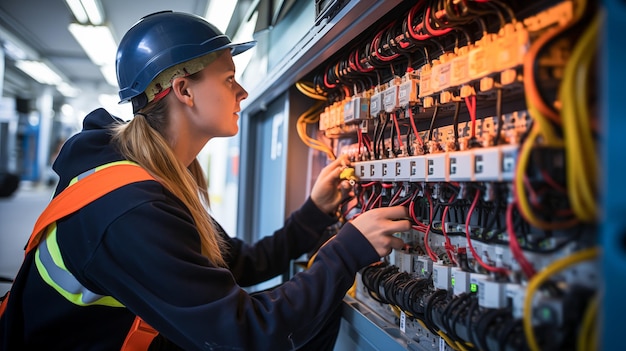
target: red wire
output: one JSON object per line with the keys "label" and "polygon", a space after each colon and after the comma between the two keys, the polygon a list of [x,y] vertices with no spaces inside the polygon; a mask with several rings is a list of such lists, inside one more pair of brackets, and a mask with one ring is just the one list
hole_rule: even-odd
{"label": "red wire", "polygon": [[336,84],[332,84],[328,82],[328,70],[326,70],[324,74],[324,79],[323,77],[324,83],[324,84],[327,88],[331,88],[331,89],[336,87]]}
{"label": "red wire", "polygon": [[520,265],[525,275],[529,278],[535,275],[535,271],[533,266],[526,258],[521,248],[518,243],[516,234],[514,230],[513,215],[513,209],[515,205],[515,202],[512,202],[507,205],[506,218],[507,231],[509,238],[509,246],[512,253],[514,257]]}
{"label": "red wire", "polygon": [[411,199],[409,206],[410,215],[413,221],[419,226],[425,228],[428,226],[424,224],[424,223],[417,219],[414,209],[415,205],[415,199],[418,193],[418,190],[416,190],[413,197]]}
{"label": "red wire", "polygon": [[[395,201],[400,197],[401,191],[402,190],[397,190],[394,195],[390,201],[388,205],[389,206],[394,206]],[[401,182],[396,185],[401,186],[402,184],[402,182]]]}
{"label": "red wire", "polygon": [[[445,206],[445,208],[442,214],[441,220],[442,230],[443,235],[445,239],[445,243],[444,246],[449,259],[450,259],[451,263],[452,261],[456,266],[457,262],[452,253],[456,250],[455,249],[451,243],[446,231],[445,224],[446,217],[449,209],[449,206]],[[448,202],[449,203],[450,203],[455,199],[456,195],[453,195]]]}
{"label": "red wire", "polygon": [[465,96],[465,101],[471,120],[471,137],[474,138],[476,134],[476,98],[475,94],[470,96]]}
{"label": "red wire", "polygon": [[409,11],[407,19],[408,23],[409,35],[410,33],[411,37],[417,40],[426,40],[431,38],[432,37],[428,34],[421,34],[417,33],[421,30],[423,24],[419,24],[414,28],[412,23],[413,19],[413,17],[417,11],[423,4],[424,1],[421,0],[416,6]]}
{"label": "red wire", "polygon": [[[373,189],[372,191],[366,202],[363,205],[361,209],[361,213],[363,213],[368,210],[375,195],[375,191]],[[361,185],[362,188],[366,187],[370,187],[376,184],[376,182],[371,182]],[[364,199],[364,195],[362,193],[362,195]]]}
{"label": "red wire", "polygon": [[431,9],[429,6],[426,10],[426,13],[423,21],[426,28],[428,32],[435,36],[441,36],[446,34],[453,30],[453,28],[448,28],[441,30],[433,28],[430,23],[430,17]]}
{"label": "red wire", "polygon": [[413,110],[409,107],[408,109],[411,126],[415,135],[416,139],[420,145],[424,145],[423,141],[416,126],[413,116],[412,111]]}
{"label": "red wire", "polygon": [[[353,60],[353,54],[350,54],[348,57],[348,64],[351,69],[355,71],[359,71],[359,70],[356,65],[354,61]],[[359,52],[355,51],[355,54],[358,55],[358,53]]]}
{"label": "red wire", "polygon": [[555,181],[546,171],[542,169],[541,174],[545,181],[553,188],[562,193],[566,193],[567,191],[563,186]]}
{"label": "red wire", "polygon": [[363,134],[363,140],[366,148],[370,151],[372,150],[371,140],[370,140],[368,135],[367,134]]}
{"label": "red wire", "polygon": [[432,226],[433,216],[433,205],[432,200],[429,195],[428,198],[430,209],[430,216],[429,224],[426,230],[424,238],[424,242],[425,248],[430,258],[433,262],[437,262],[438,258],[436,254],[434,253],[430,247],[428,237],[429,239],[429,234]]}
{"label": "red wire", "polygon": [[384,32],[391,29],[396,23],[396,21],[393,21],[387,26],[375,37],[376,45],[373,47],[376,58],[377,57],[381,60],[387,62],[391,61],[399,57],[401,55],[398,53],[394,54],[391,56],[382,56],[378,51],[380,40]]}
{"label": "red wire", "polygon": [[361,156],[363,152],[362,150],[363,146],[363,137],[362,132],[360,128],[357,128],[358,149],[358,151],[359,156]]}
{"label": "red wire", "polygon": [[536,192],[533,187],[532,187],[528,178],[525,174],[523,180],[523,182],[528,192],[530,202],[535,206],[539,206],[538,196]]}
{"label": "red wire", "polygon": [[373,71],[375,68],[376,67],[372,66],[366,69],[361,66],[359,59],[358,51],[356,51],[355,54],[355,63],[357,67],[360,72],[365,73]]}
{"label": "red wire", "polygon": [[475,260],[485,269],[491,272],[508,274],[509,272],[507,269],[499,267],[494,267],[489,265],[484,262],[475,250],[471,241],[470,232],[470,228],[469,226],[472,214],[477,204],[478,200],[480,196],[480,192],[481,191],[477,190],[469,210],[467,216],[465,226],[466,236],[469,248]]}
{"label": "red wire", "polygon": [[397,138],[399,145],[400,149],[401,148],[403,147],[403,143],[401,138],[400,127],[396,116],[396,112],[394,112],[390,115],[392,115],[393,122],[396,130]]}

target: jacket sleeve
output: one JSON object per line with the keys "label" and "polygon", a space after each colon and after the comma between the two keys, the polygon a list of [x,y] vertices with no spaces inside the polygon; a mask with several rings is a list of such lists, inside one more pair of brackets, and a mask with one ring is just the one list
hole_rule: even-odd
{"label": "jacket sleeve", "polygon": [[227,251],[224,256],[229,268],[238,284],[242,286],[249,286],[260,283],[287,271],[290,261],[313,249],[319,242],[325,229],[337,221],[336,219],[322,212],[309,197],[302,207],[290,215],[281,229],[275,231],[273,235],[265,237],[253,244],[248,244],[238,238],[232,238],[225,234],[222,228],[217,226],[227,244]]}
{"label": "jacket sleeve", "polygon": [[358,270],[378,259],[375,250],[357,229],[350,224],[344,225],[339,234],[319,251],[316,261],[309,270],[297,274],[289,281],[272,290],[250,295],[239,286],[229,269],[216,267],[201,254],[198,234],[189,215],[178,206],[160,202],[152,202],[138,206],[117,219],[108,228],[102,240],[82,267],[75,267],[77,276],[93,289],[114,297],[134,313],[140,316],[168,339],[187,350],[287,350],[297,348],[314,336],[323,325],[328,315],[336,308],[351,285]]}

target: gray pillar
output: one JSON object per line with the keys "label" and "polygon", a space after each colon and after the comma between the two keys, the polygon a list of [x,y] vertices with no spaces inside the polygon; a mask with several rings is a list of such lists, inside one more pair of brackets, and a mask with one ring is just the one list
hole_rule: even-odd
{"label": "gray pillar", "polygon": [[37,167],[39,171],[37,180],[42,181],[45,177],[48,165],[50,150],[50,141],[54,115],[53,106],[53,95],[55,88],[52,86],[46,86],[37,100],[37,110],[40,111],[40,120],[37,150]]}

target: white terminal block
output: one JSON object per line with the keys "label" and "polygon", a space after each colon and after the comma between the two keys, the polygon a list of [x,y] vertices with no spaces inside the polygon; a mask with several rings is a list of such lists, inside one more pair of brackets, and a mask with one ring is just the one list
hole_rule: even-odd
{"label": "white terminal block", "polygon": [[409,78],[401,84],[398,89],[398,105],[401,107],[406,107],[410,105],[410,103],[417,103],[418,99],[417,93],[419,81]]}
{"label": "white terminal block", "polygon": [[433,282],[435,289],[440,289],[449,290],[451,285],[451,281],[450,266],[443,265],[439,264],[433,264]]}
{"label": "white terminal block", "polygon": [[413,263],[413,257],[414,255],[406,253],[399,253],[402,257],[402,263],[399,267],[401,272],[413,273],[414,266]]}
{"label": "white terminal block", "polygon": [[505,288],[506,296],[512,303],[512,312],[513,318],[518,319],[522,319],[523,317],[524,302],[526,290],[521,284],[508,283]]}
{"label": "white terminal block", "polygon": [[375,160],[370,162],[369,167],[369,175],[371,180],[378,181],[383,181],[384,179],[384,174],[383,165],[387,164],[386,163],[386,160]]}
{"label": "white terminal block", "polygon": [[427,160],[426,163],[427,167],[426,172],[426,180],[430,182],[435,181],[448,181],[449,179],[448,153],[439,153],[437,154],[430,154],[426,156]]}
{"label": "white terminal block", "polygon": [[370,118],[369,114],[370,108],[370,99],[365,97],[357,97],[353,99],[354,119],[362,121]]}
{"label": "white terminal block", "polygon": [[382,161],[382,181],[389,182],[396,180],[395,179],[395,178],[396,159],[387,159]]}
{"label": "white terminal block", "polygon": [[501,155],[501,181],[512,181],[515,174],[518,150],[519,146],[517,145],[500,145]]}
{"label": "white terminal block", "polygon": [[431,83],[433,91],[436,92],[449,88],[451,85],[451,62],[447,62],[447,60],[451,60],[454,54],[445,54],[440,57],[440,63],[436,64],[437,65],[433,64],[431,77]]}
{"label": "white terminal block", "polygon": [[344,120],[345,124],[353,122],[355,120],[354,107],[354,100],[350,98],[345,99],[344,108]]}
{"label": "white terminal block", "polygon": [[474,180],[479,181],[501,181],[500,160],[501,152],[499,147],[490,147],[488,148],[479,148],[473,149],[474,155]]}
{"label": "white terminal block", "polygon": [[379,92],[377,92],[372,95],[370,99],[370,106],[369,104],[370,112],[370,116],[374,117],[378,115],[382,110],[383,106],[383,94]]}
{"label": "white terminal block", "polygon": [[398,106],[398,89],[399,87],[392,82],[393,85],[384,90],[383,95],[383,108],[385,112],[390,113],[394,112]]}
{"label": "white terminal block", "polygon": [[416,256],[414,259],[414,269],[413,271],[422,277],[426,277],[430,275],[433,271],[433,263],[429,256]]}
{"label": "white terminal block", "polygon": [[498,309],[503,308],[507,306],[506,287],[506,283],[498,282],[490,280],[486,278],[478,279],[478,300],[481,307],[487,308]]}
{"label": "white terminal block", "polygon": [[469,181],[473,180],[474,172],[474,153],[471,149],[466,151],[462,151],[449,153],[448,160],[449,168],[449,181]]}
{"label": "white terminal block", "polygon": [[419,156],[408,157],[410,169],[410,176],[409,180],[412,182],[422,182],[426,180],[426,170],[427,160],[426,156],[421,155]]}
{"label": "white terminal block", "polygon": [[364,180],[369,180],[369,174],[365,171],[370,169],[369,168],[369,163],[372,161],[362,161],[360,162],[354,162],[353,165],[355,172],[355,174],[359,179]]}
{"label": "white terminal block", "polygon": [[451,267],[451,285],[453,289],[454,295],[458,296],[464,293],[470,293],[470,273],[464,271],[458,267]]}
{"label": "white terminal block", "polygon": [[459,86],[466,83],[470,80],[469,77],[469,55],[470,47],[465,46],[458,49],[457,53],[457,57],[452,60],[451,64],[450,85],[453,86]]}
{"label": "white terminal block", "polygon": [[401,157],[403,158],[398,158],[394,160],[394,181],[409,181],[411,176],[411,159],[407,157]]}
{"label": "white terminal block", "polygon": [[430,95],[433,93],[433,89],[431,83],[432,72],[430,64],[427,63],[419,69],[419,97],[422,98]]}
{"label": "white terminal block", "polygon": [[392,250],[390,254],[387,257],[389,264],[393,266],[399,267],[401,264],[402,258],[399,251]]}

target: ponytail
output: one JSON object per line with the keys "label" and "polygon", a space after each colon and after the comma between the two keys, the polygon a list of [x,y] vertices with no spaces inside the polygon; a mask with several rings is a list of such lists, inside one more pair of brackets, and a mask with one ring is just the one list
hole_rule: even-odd
{"label": "ponytail", "polygon": [[202,249],[202,253],[210,259],[216,266],[226,266],[221,250],[224,245],[222,238],[218,235],[215,226],[204,205],[208,206],[209,202],[207,187],[207,183],[198,160],[194,160],[188,168],[177,159],[168,143],[161,134],[167,124],[164,120],[166,105],[165,98],[151,106],[148,113],[139,113],[129,123],[116,126],[114,130],[113,139],[122,155],[127,159],[137,163],[148,171],[164,186],[186,205],[192,216],[200,236]]}

